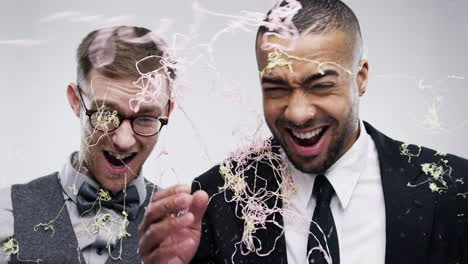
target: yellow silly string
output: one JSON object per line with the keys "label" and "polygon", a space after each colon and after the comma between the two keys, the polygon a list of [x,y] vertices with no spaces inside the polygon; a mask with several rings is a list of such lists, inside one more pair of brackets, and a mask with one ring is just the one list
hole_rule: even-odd
{"label": "yellow silly string", "polygon": [[51,230],[52,232],[50,236],[52,236],[55,234],[55,230],[54,225],[55,222],[61,214],[64,209],[66,205],[65,202],[62,207],[59,211],[59,212],[54,219],[51,220],[47,223],[40,223],[34,226],[34,231],[38,231],[40,227],[44,227],[42,228],[47,231],[47,230]]}
{"label": "yellow silly string", "polygon": [[[441,158],[438,163],[433,162],[429,163],[424,163],[420,165],[423,173],[429,177],[425,181],[415,184],[408,182],[407,187],[416,187],[423,184],[428,183],[428,187],[430,191],[436,193],[441,194],[447,191],[449,187],[446,179],[450,179],[455,183],[459,183],[463,184],[463,179],[456,179],[452,177],[452,171],[453,171],[452,167],[448,164],[448,160]],[[447,155],[442,152],[438,152],[433,155],[435,156],[444,157]]]}
{"label": "yellow silly string", "polygon": [[33,260],[23,260],[19,258],[19,254],[20,250],[19,248],[19,244],[15,238],[14,237],[10,237],[7,241],[3,243],[3,249],[5,253],[7,262],[10,261],[12,255],[16,255],[18,261],[23,262],[31,262],[40,263],[41,259]]}
{"label": "yellow silly string", "polygon": [[98,190],[97,194],[98,198],[96,198],[100,201],[110,201],[111,199],[110,195],[108,191],[101,188],[101,189]]}
{"label": "yellow silly string", "polygon": [[124,217],[124,219],[121,224],[120,230],[117,236],[117,237],[120,241],[119,242],[120,246],[119,251],[119,255],[116,257],[112,256],[111,249],[112,248],[108,247],[110,257],[115,260],[122,260],[123,244],[123,239],[128,236],[128,237],[132,235],[126,231],[126,229],[129,222],[128,219],[128,215],[126,211],[126,201],[127,191],[126,193],[127,187],[127,175],[125,172],[124,177],[124,187],[122,191],[123,191],[124,195],[124,202],[122,214]]}
{"label": "yellow silly string", "polygon": [[408,163],[411,163],[411,158],[414,157],[419,157],[419,156],[421,152],[421,146],[417,145],[418,149],[416,153],[411,153],[411,150],[409,148],[409,144],[405,143],[402,143],[401,147],[400,145],[400,154],[408,157]]}
{"label": "yellow silly string", "polygon": [[[318,72],[323,75],[325,73],[321,66],[328,64],[336,66],[342,69],[349,74],[352,75],[357,74],[343,66],[335,62],[329,61],[325,62],[321,62],[314,60],[312,60],[291,55],[280,49],[276,48],[268,54],[268,63],[266,67],[260,72],[260,78],[264,78],[263,77],[265,73],[270,73],[275,67],[288,66],[290,73],[294,73],[292,66],[292,60],[302,61],[317,64]],[[366,61],[365,56],[360,62],[359,71]],[[291,60],[286,60],[283,56]]]}
{"label": "yellow silly string", "polygon": [[[99,142],[104,136],[108,135],[109,130],[109,126],[113,126],[116,128],[120,125],[120,121],[118,117],[117,118],[118,112],[119,111],[115,110],[111,112],[103,109],[107,106],[104,104],[98,108],[97,123],[94,129],[92,134],[86,138],[86,142],[87,148],[96,146]],[[90,144],[92,143],[94,135],[99,131],[103,133],[99,138],[98,138],[94,144]]]}

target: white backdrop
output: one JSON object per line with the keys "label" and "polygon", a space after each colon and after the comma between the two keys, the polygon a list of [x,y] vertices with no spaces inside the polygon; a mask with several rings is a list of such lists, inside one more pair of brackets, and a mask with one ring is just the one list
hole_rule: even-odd
{"label": "white backdrop", "polygon": [[[75,51],[82,38],[89,32],[99,27],[121,24],[143,26],[156,31],[167,24],[162,37],[171,44],[174,33],[189,34],[195,21],[201,21],[194,41],[196,49],[192,52],[193,59],[203,51],[198,45],[205,43],[232,21],[228,18],[207,14],[201,15],[193,10],[193,2],[188,0],[170,1],[63,1],[3,0],[0,11],[0,77],[1,82],[0,111],[1,115],[0,164],[3,170],[0,176],[0,187],[27,181],[60,169],[71,151],[79,149],[79,124],[68,105],[65,93],[68,83],[75,80]],[[370,80],[366,94],[361,101],[361,117],[392,137],[468,157],[467,140],[468,124],[466,103],[468,78],[468,22],[466,16],[468,4],[465,0],[440,1],[432,0],[347,0],[360,20],[365,42],[369,52]],[[155,150],[145,166],[145,176],[163,186],[179,183],[187,183],[222,159],[240,143],[240,135],[253,133],[257,115],[261,115],[261,96],[254,50],[256,28],[250,27],[250,32],[229,32],[220,36],[213,46],[214,62],[202,57],[188,69],[179,101],[189,118],[184,115],[180,109],[176,109]],[[214,12],[238,16],[244,14],[243,10],[265,12],[273,5],[273,0],[256,1],[240,0],[235,1],[199,0],[197,5]],[[160,150],[167,150],[168,154],[158,158]]]}

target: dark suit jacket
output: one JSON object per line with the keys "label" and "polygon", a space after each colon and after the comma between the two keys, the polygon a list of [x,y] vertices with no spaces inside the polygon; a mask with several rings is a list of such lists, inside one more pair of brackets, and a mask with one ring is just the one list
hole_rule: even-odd
{"label": "dark suit jacket", "polygon": [[[402,142],[396,141],[386,136],[365,122],[366,129],[372,138],[377,148],[385,203],[386,225],[386,242],[385,263],[468,263],[468,160],[449,154],[445,156],[436,155],[436,151],[422,147],[418,157],[414,156],[408,162],[408,157],[401,154]],[[268,256],[260,257],[254,253],[243,255],[235,244],[240,241],[244,227],[244,221],[235,216],[236,208],[234,203],[226,203],[224,195],[216,195],[210,202],[203,220],[201,241],[196,256],[191,263],[230,263],[236,247],[237,249],[233,259],[234,263],[287,263],[285,240],[281,228],[273,224],[267,224],[266,228],[257,231],[256,235],[262,242],[262,252],[275,248]],[[430,163],[441,164],[443,158],[452,169],[451,178],[464,180],[466,184],[453,181],[445,173],[444,178],[448,187],[447,192],[439,193],[431,191],[427,183],[414,187],[409,187],[407,183],[416,184],[428,179],[420,164]],[[219,187],[224,185],[224,178],[219,174],[219,164],[196,179],[192,186],[193,190],[203,189],[211,196],[219,191]],[[273,172],[270,166],[259,162],[257,174],[267,179],[264,184],[271,190],[276,190],[279,186],[270,178]],[[282,226],[282,216],[278,213],[273,216]],[[253,177],[246,177],[247,183],[253,188]],[[412,153],[417,153],[418,146],[408,146]],[[228,198],[233,195],[229,190],[226,194]],[[275,201],[269,201],[269,206],[274,206]],[[281,206],[281,200],[277,205]]]}

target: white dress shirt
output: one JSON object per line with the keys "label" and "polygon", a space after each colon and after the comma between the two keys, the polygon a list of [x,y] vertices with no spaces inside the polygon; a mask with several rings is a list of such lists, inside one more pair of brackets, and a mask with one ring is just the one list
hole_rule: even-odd
{"label": "white dress shirt", "polygon": [[[375,264],[384,263],[385,257],[386,234],[385,229],[385,206],[377,150],[371,137],[366,132],[361,120],[360,125],[360,133],[357,140],[347,152],[324,173],[335,190],[336,194],[332,198],[330,206],[334,219],[338,237],[341,264],[370,263]],[[312,218],[316,203],[316,199],[312,196],[313,184],[317,175],[300,172],[290,163],[293,179],[297,190],[284,205],[284,224],[288,264],[307,263],[307,247],[310,222]]]}

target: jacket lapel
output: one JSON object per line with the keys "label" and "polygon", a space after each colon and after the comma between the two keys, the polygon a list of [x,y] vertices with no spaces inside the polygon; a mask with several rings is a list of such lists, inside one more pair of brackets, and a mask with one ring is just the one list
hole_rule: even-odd
{"label": "jacket lapel", "polygon": [[385,259],[386,263],[428,263],[427,254],[429,237],[430,238],[433,221],[435,196],[431,194],[428,188],[420,186],[416,187],[409,187],[408,183],[420,182],[425,179],[419,163],[414,159],[409,162],[407,156],[401,155],[400,148],[402,143],[391,139],[378,131],[364,121],[367,132],[371,135],[377,149],[385,203],[386,221],[386,254]]}
{"label": "jacket lapel", "polygon": [[[287,257],[285,237],[284,235],[283,220],[281,213],[275,212],[272,218],[267,218],[271,221],[266,224],[266,229],[258,229],[256,236],[262,244],[259,253],[266,255],[259,258],[257,263],[270,263],[287,264]],[[280,164],[259,163],[257,175],[261,175],[268,180],[263,181],[264,185],[257,180],[255,184],[257,189],[265,187],[269,191],[276,192],[279,187],[279,182],[275,177],[274,171],[272,169],[272,165],[277,166]],[[282,201],[280,197],[273,196],[273,197],[266,201],[266,205],[270,208],[282,208]],[[272,152],[279,153],[278,143],[273,140],[272,143]],[[255,253],[251,253],[252,255],[256,255]],[[254,184],[251,181],[250,184]]]}

